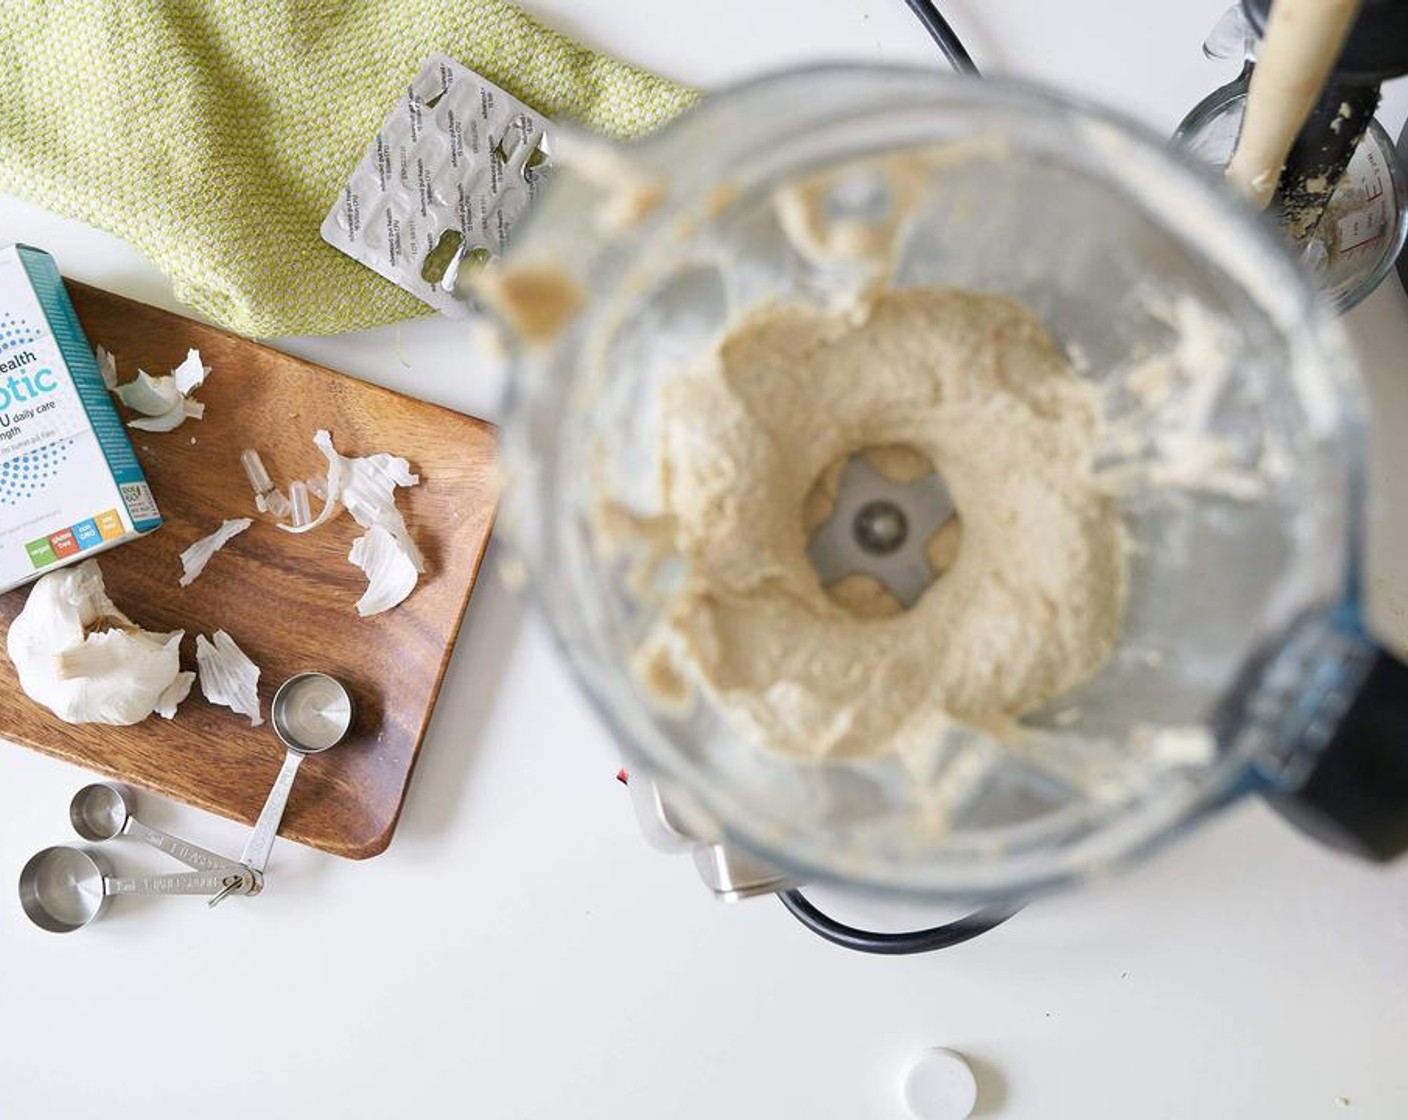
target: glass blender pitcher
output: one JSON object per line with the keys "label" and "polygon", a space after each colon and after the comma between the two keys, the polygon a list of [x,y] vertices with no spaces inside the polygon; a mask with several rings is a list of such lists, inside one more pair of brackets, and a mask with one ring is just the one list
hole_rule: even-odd
{"label": "glass blender pitcher", "polygon": [[[570,151],[509,253],[504,274],[550,279],[565,318],[556,332],[521,341],[501,439],[507,490],[501,528],[521,559],[570,665],[638,773],[654,777],[669,829],[696,842],[706,864],[721,850],[742,855],[763,889],[819,880],[921,901],[1000,907],[1128,865],[1239,796],[1260,793],[1326,842],[1381,860],[1408,848],[1408,670],[1377,648],[1360,623],[1358,582],[1365,446],[1362,390],[1339,327],[1275,238],[1208,174],[1143,129],[1092,105],[1017,81],[971,81],[918,69],[833,65],[778,74],[718,94],[650,140],[574,162]],[[602,541],[603,501],[646,521],[658,510],[659,392],[743,313],[769,302],[826,305],[877,279],[870,263],[819,261],[797,247],[778,218],[777,189],[841,169],[822,207],[839,221],[873,225],[887,236],[887,285],[1000,292],[1031,308],[1131,435],[1108,456],[1136,465],[1171,434],[1217,444],[1220,468],[1248,485],[1137,486],[1119,499],[1130,543],[1127,610],[1115,652],[1091,680],[1025,717],[1016,739],[1000,741],[973,727],[948,729],[922,775],[893,757],[804,761],[750,740],[700,688],[687,708],[662,703],[631,667],[684,557],[656,557],[647,575]],[[911,151],[929,152],[920,199],[902,213],[875,160]],[[1146,416],[1129,404],[1128,380],[1153,357],[1185,388]],[[1219,339],[1219,377],[1179,324],[1191,314]],[[938,786],[948,799],[943,828],[926,815]]]}

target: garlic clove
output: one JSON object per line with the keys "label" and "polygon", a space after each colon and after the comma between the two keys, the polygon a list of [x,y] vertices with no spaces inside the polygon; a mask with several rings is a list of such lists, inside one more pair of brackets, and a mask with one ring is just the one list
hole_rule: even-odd
{"label": "garlic clove", "polygon": [[65,681],[105,675],[123,670],[130,658],[142,656],[163,645],[168,635],[152,635],[164,641],[146,642],[146,632],[115,629],[90,634],[82,644],[58,651],[54,656],[54,670],[58,679]]}
{"label": "garlic clove", "polygon": [[11,624],[5,645],[24,692],[66,722],[129,725],[144,721],[159,705],[173,708],[179,701],[179,648],[183,633],[149,633],[135,626],[108,598],[97,562],[90,560],[76,566],[47,574],[32,586],[24,607]]}

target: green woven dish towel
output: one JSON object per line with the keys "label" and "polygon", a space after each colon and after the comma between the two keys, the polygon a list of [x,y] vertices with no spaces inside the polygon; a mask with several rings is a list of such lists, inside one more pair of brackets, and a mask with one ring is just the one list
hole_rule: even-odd
{"label": "green woven dish towel", "polygon": [[428,311],[423,304],[319,240],[319,224],[396,99],[432,50],[442,50],[552,118],[575,120],[612,136],[629,137],[648,131],[692,103],[693,91],[584,49],[500,0],[199,0],[4,0],[0,5],[0,189],[111,231],[134,244],[171,278],[177,297],[211,319],[244,334],[332,333],[376,326]]}

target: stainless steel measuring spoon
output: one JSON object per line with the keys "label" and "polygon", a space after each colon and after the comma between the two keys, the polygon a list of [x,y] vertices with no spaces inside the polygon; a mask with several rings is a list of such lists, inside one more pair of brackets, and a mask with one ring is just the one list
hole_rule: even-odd
{"label": "stainless steel measuring spoon", "polygon": [[305,672],[294,676],[280,686],[271,703],[271,721],[276,733],[287,749],[286,757],[239,861],[247,868],[261,874],[267,863],[299,767],[305,757],[324,752],[341,742],[352,725],[353,711],[352,697],[342,683],[325,673]]}
{"label": "stainless steel measuring spoon", "polygon": [[19,895],[24,912],[34,924],[49,932],[64,933],[82,928],[98,918],[112,896],[120,894],[168,895],[215,895],[221,893],[254,893],[258,876],[250,869],[236,866],[222,871],[201,871],[163,875],[115,876],[97,853],[70,846],[54,846],[34,854],[22,869],[19,882]]}
{"label": "stainless steel measuring spoon", "polygon": [[136,819],[130,794],[124,787],[113,783],[93,783],[82,788],[74,796],[70,805],[69,816],[74,829],[82,839],[96,843],[125,836],[149,845],[198,870],[239,872],[242,868],[232,859],[220,856],[191,843],[144,824]]}

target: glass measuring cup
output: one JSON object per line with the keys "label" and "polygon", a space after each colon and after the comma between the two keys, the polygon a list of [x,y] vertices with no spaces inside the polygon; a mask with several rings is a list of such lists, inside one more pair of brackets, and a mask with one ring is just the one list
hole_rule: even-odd
{"label": "glass measuring cup", "polygon": [[25,914],[36,925],[49,932],[73,932],[93,922],[103,913],[111,896],[123,894],[167,895],[211,895],[254,892],[257,877],[248,869],[228,865],[223,871],[201,871],[163,875],[115,876],[104,860],[95,852],[69,846],[54,846],[39,851],[26,862],[19,879],[20,901]]}
{"label": "glass measuring cup", "polygon": [[[1408,193],[1392,140],[1377,120],[1371,121],[1340,182],[1332,194],[1324,216],[1301,252],[1302,265],[1340,311],[1349,310],[1372,292],[1393,267],[1408,237]],[[1189,113],[1178,128],[1173,139],[1195,157],[1218,171],[1225,167],[1236,145],[1246,101],[1246,77],[1215,91]]]}
{"label": "glass measuring cup", "polygon": [[[1394,819],[1394,797],[1408,803],[1408,775],[1347,801],[1326,767],[1358,768],[1360,750],[1386,759],[1391,746],[1374,712],[1408,691],[1404,670],[1372,646],[1357,616],[1363,442],[1361,389],[1337,324],[1267,230],[1223,195],[1220,184],[1145,131],[1092,105],[1022,83],[957,81],[924,70],[830,66],[771,76],[719,95],[649,141],[614,153],[614,173],[563,165],[509,254],[507,268],[558,277],[583,303],[554,338],[521,347],[501,437],[508,487],[501,527],[518,552],[575,673],[635,764],[659,777],[674,812],[695,839],[733,843],[801,881],[827,880],[917,897],[959,901],[1007,899],[1074,882],[1128,863],[1238,795],[1260,791],[1344,843],[1385,857],[1408,843]],[[920,206],[895,228],[892,286],[960,287],[1009,295],[1033,309],[1101,394],[1120,394],[1135,354],[1161,353],[1194,377],[1197,355],[1178,351],[1176,330],[1141,297],[1151,291],[1204,313],[1226,339],[1228,381],[1195,419],[1251,468],[1269,440],[1295,450],[1255,496],[1146,492],[1121,507],[1134,547],[1125,629],[1107,666],[1059,705],[1027,716],[1017,744],[960,725],[939,745],[949,758],[989,758],[942,830],[924,818],[924,785],[893,758],[816,762],[779,755],[739,730],[701,688],[687,711],[660,703],[632,666],[661,609],[632,564],[610,558],[596,513],[607,501],[645,520],[659,510],[659,388],[704,353],[730,320],[769,301],[819,304],[874,278],[871,270],[817,265],[791,243],[771,201],[777,188],[877,156],[936,149]],[[659,203],[634,226],[599,220],[625,183],[648,183]],[[827,205],[842,213],[886,193],[862,171]],[[678,553],[654,567],[662,580],[682,578]],[[1135,426],[1145,442],[1162,436],[1166,417]]]}

